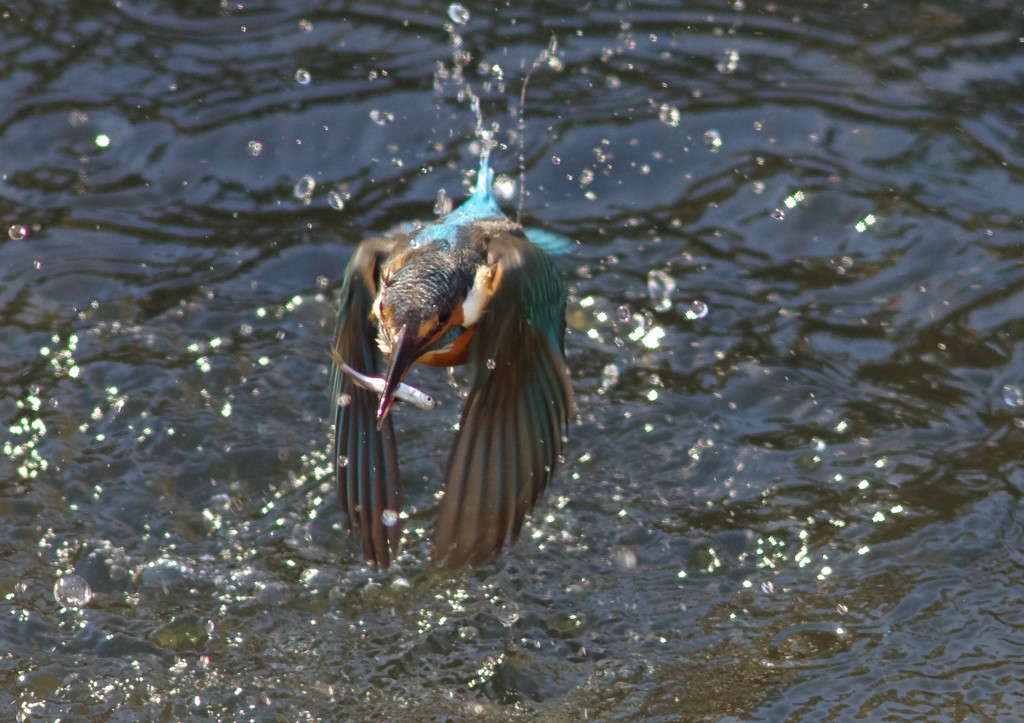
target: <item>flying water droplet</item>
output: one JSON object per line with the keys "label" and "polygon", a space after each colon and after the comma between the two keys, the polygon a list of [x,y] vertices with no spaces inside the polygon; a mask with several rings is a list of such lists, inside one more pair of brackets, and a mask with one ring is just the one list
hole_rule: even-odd
{"label": "flying water droplet", "polygon": [[352,396],[348,394],[340,394],[337,400],[338,407],[345,407],[349,406],[352,402]]}
{"label": "flying water droplet", "polygon": [[447,11],[449,19],[456,25],[464,25],[468,23],[471,16],[469,10],[460,3],[455,2],[450,4]]}
{"label": "flying water droplet", "polygon": [[723,143],[722,137],[718,131],[714,129],[709,129],[704,133],[703,138],[704,142],[710,149],[712,153],[717,152],[721,147]]}
{"label": "flying water droplet", "polygon": [[520,620],[520,613],[519,606],[514,602],[504,602],[497,606],[496,616],[501,624],[507,628],[509,628]]}
{"label": "flying water droplet", "polygon": [[382,126],[386,125],[394,120],[394,116],[391,112],[374,109],[369,112],[369,119],[377,125]]}
{"label": "flying water droplet", "polygon": [[515,195],[516,184],[515,180],[504,174],[497,177],[494,182],[493,187],[494,192],[497,197],[502,200],[509,200]]}
{"label": "flying water droplet", "polygon": [[679,109],[668,104],[662,104],[659,109],[659,120],[663,123],[672,127],[678,127],[681,118],[681,114]]}
{"label": "flying water droplet", "polygon": [[442,216],[446,215],[452,211],[454,207],[453,200],[447,196],[446,191],[442,188],[438,190],[435,206],[433,210],[436,215]]}
{"label": "flying water droplet", "polygon": [[693,300],[684,315],[689,321],[705,318],[709,312],[709,308],[707,304],[700,300]]}
{"label": "flying water droplet", "polygon": [[617,308],[616,315],[619,321],[623,323],[629,322],[632,318],[632,311],[628,304],[622,304]]}
{"label": "flying water droplet", "polygon": [[381,515],[381,522],[387,527],[392,527],[398,523],[399,519],[399,513],[393,510],[385,509]]}
{"label": "flying water droplet", "polygon": [[25,225],[15,224],[9,227],[8,234],[10,239],[17,241],[24,240],[28,235],[28,229]]}
{"label": "flying water droplet", "polygon": [[496,365],[496,360],[492,358],[488,358],[486,361],[486,365],[489,370],[493,370],[496,368],[497,364]]}
{"label": "flying water droplet", "polygon": [[1014,409],[1018,409],[1024,406],[1024,391],[1019,387],[1011,385],[1004,385],[1002,388],[1003,400],[1007,407]]}
{"label": "flying water droplet", "polygon": [[307,175],[302,177],[295,185],[293,189],[293,195],[298,199],[303,201],[306,205],[310,205],[313,192],[316,186],[316,181],[312,177]]}
{"label": "flying water droplet", "polygon": [[57,580],[53,589],[54,596],[58,604],[63,608],[72,609],[84,607],[90,602],[92,595],[91,589],[87,581],[82,577],[76,574],[70,574]]}
{"label": "flying water droplet", "polygon": [[337,211],[344,210],[345,202],[342,196],[338,191],[333,190],[328,193],[328,203],[331,208]]}
{"label": "flying water droplet", "polygon": [[738,50],[734,49],[725,50],[725,58],[717,64],[716,69],[723,74],[733,74],[738,67],[740,60],[740,54]]}
{"label": "flying water droplet", "polygon": [[620,376],[620,369],[614,364],[608,364],[602,369],[601,378],[601,390],[605,391],[616,385],[618,383]]}
{"label": "flying water droplet", "polygon": [[263,145],[261,141],[255,140],[250,140],[248,143],[248,151],[251,156],[256,157],[260,156],[263,150]]}
{"label": "flying water droplet", "polygon": [[625,547],[617,549],[613,555],[615,563],[625,569],[635,569],[637,565],[637,558],[636,554],[632,549]]}
{"label": "flying water droplet", "polygon": [[309,71],[303,68],[300,68],[295,71],[295,80],[298,84],[302,85],[306,85],[310,84],[311,80],[311,75]]}
{"label": "flying water droplet", "polygon": [[781,221],[785,219],[785,212],[778,208],[777,208],[772,211],[771,215],[773,219]]}
{"label": "flying water droplet", "polygon": [[651,270],[648,275],[648,293],[655,310],[661,312],[667,311],[672,305],[671,297],[676,287],[676,282],[668,273],[663,270]]}
{"label": "flying water droplet", "polygon": [[337,464],[338,468],[346,468],[349,464],[349,460],[347,456],[343,455],[339,455],[337,459]]}

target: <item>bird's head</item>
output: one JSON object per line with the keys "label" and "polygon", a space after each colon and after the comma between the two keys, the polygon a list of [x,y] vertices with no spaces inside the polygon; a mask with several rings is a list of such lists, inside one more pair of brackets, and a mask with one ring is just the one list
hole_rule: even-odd
{"label": "bird's head", "polygon": [[478,319],[493,291],[495,274],[479,255],[460,249],[413,249],[395,258],[382,269],[379,292],[375,300],[372,313],[378,328],[377,344],[388,359],[384,377],[385,383],[377,411],[378,425],[382,424],[392,405],[394,393],[413,363],[425,355],[444,351]]}

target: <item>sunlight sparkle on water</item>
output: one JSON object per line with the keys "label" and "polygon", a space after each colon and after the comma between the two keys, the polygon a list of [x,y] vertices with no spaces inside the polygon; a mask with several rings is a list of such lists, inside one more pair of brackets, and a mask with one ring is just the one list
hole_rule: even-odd
{"label": "sunlight sparkle on water", "polygon": [[791,195],[785,198],[783,202],[787,209],[792,209],[804,201],[806,197],[803,191],[798,190]]}
{"label": "sunlight sparkle on water", "polygon": [[875,224],[877,220],[875,214],[868,214],[854,225],[857,232],[862,233]]}

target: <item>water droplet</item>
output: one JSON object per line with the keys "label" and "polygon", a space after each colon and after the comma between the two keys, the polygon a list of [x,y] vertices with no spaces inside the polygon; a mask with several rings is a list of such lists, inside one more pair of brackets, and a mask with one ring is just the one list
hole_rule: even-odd
{"label": "water droplet", "polygon": [[738,67],[740,59],[740,54],[738,50],[734,49],[729,49],[725,51],[725,58],[717,64],[716,68],[720,73],[727,74],[733,74]]}
{"label": "water droplet", "polygon": [[514,602],[504,602],[497,606],[496,616],[501,624],[507,628],[509,628],[520,620],[520,613],[519,606]]}
{"label": "water droplet", "polygon": [[496,368],[497,364],[496,365],[496,360],[492,358],[488,358],[486,361],[486,365],[489,370],[493,370]]}
{"label": "water droplet", "polygon": [[352,402],[352,396],[348,394],[340,394],[337,401],[339,407],[345,407],[349,406]]}
{"label": "water droplet", "polygon": [[244,323],[240,326],[239,331],[240,335],[244,337],[250,337],[254,332],[253,325],[246,323]]}
{"label": "water droplet", "polygon": [[392,527],[398,523],[399,519],[399,514],[396,510],[385,509],[381,515],[381,522],[387,527]]}
{"label": "water droplet", "polygon": [[248,152],[252,157],[257,157],[262,154],[263,149],[263,145],[261,141],[255,140],[250,140],[248,143]]}
{"label": "water droplet", "polygon": [[90,602],[92,595],[91,589],[87,581],[82,577],[76,574],[70,574],[57,580],[53,589],[53,593],[56,600],[61,607],[70,609],[83,607]]}
{"label": "water droplet", "polygon": [[681,115],[680,110],[677,108],[668,104],[662,104],[659,109],[659,120],[663,123],[672,127],[676,127],[680,124]]}
{"label": "water droplet", "polygon": [[625,323],[629,322],[632,317],[632,311],[628,304],[623,304],[618,307],[616,311],[616,315],[619,321]]}
{"label": "water droplet", "polygon": [[668,273],[663,270],[651,270],[648,275],[648,293],[655,310],[661,312],[667,311],[672,305],[671,297],[676,287],[676,282]]}
{"label": "water droplet", "polygon": [[620,376],[619,368],[614,364],[607,364],[602,370],[601,390],[607,390],[614,386],[618,383]]}
{"label": "water droplet", "polygon": [[372,122],[380,126],[384,126],[394,120],[394,116],[391,112],[374,109],[369,112],[369,117]]}
{"label": "water droplet", "polygon": [[349,460],[347,456],[343,455],[338,455],[337,464],[338,468],[346,468],[349,464]]}
{"label": "water droplet", "polygon": [[471,16],[469,10],[460,3],[455,2],[449,5],[447,12],[449,19],[457,25],[465,25],[469,21]]}
{"label": "water droplet", "polygon": [[1015,409],[1024,407],[1024,391],[1019,387],[1011,385],[1003,385],[1002,390],[1004,403],[1009,407]]}
{"label": "water droplet", "polygon": [[509,200],[514,196],[516,188],[516,181],[509,176],[504,174],[497,177],[494,182],[493,189],[496,196],[502,200]]}
{"label": "water droplet", "polygon": [[445,190],[442,188],[438,190],[435,206],[433,210],[436,215],[442,216],[446,215],[452,211],[454,207],[452,199],[448,197]]}
{"label": "water droplet", "polygon": [[709,307],[705,302],[698,300],[693,300],[685,313],[685,317],[690,320],[696,320],[706,317],[709,312]]}
{"label": "water droplet", "polygon": [[295,81],[301,85],[308,85],[311,81],[311,75],[309,71],[302,68],[300,68],[295,71]]}
{"label": "water droplet", "polygon": [[592,183],[594,179],[594,174],[593,170],[589,168],[586,168],[581,171],[579,179],[580,187],[585,187]]}
{"label": "water droplet", "polygon": [[316,186],[316,181],[312,177],[307,175],[302,177],[295,185],[293,189],[293,193],[296,198],[303,201],[308,205],[311,201],[312,194]]}
{"label": "water droplet", "polygon": [[629,548],[623,547],[615,551],[613,555],[614,562],[621,567],[625,569],[635,569],[637,565],[637,557],[635,552]]}
{"label": "water droplet", "polygon": [[785,219],[785,212],[778,208],[777,208],[772,211],[771,215],[773,219],[781,221]]}
{"label": "water droplet", "polygon": [[704,133],[703,138],[705,144],[710,148],[713,153],[718,151],[721,147],[723,143],[722,137],[718,131],[714,129],[709,129]]}
{"label": "water droplet", "polygon": [[762,592],[766,594],[770,594],[774,593],[774,585],[770,580],[766,580],[761,583],[761,588]]}
{"label": "water droplet", "polygon": [[305,19],[301,19],[298,24],[301,31],[306,32],[311,32],[314,26],[311,22]]}
{"label": "water droplet", "polygon": [[105,134],[98,134],[94,141],[97,147],[102,148],[106,148],[110,146],[111,140],[109,136]]}
{"label": "water droplet", "polygon": [[331,208],[337,211],[344,210],[345,202],[341,194],[337,191],[332,190],[328,194],[328,203]]}
{"label": "water droplet", "polygon": [[10,226],[8,232],[10,239],[17,241],[24,240],[28,235],[28,228],[23,225],[16,224]]}

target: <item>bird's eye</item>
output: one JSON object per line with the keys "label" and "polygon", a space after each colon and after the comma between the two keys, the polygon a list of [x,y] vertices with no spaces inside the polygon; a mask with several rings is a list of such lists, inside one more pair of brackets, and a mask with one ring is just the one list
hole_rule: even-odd
{"label": "bird's eye", "polygon": [[442,310],[438,316],[438,320],[441,325],[444,325],[448,323],[451,317],[451,310]]}

